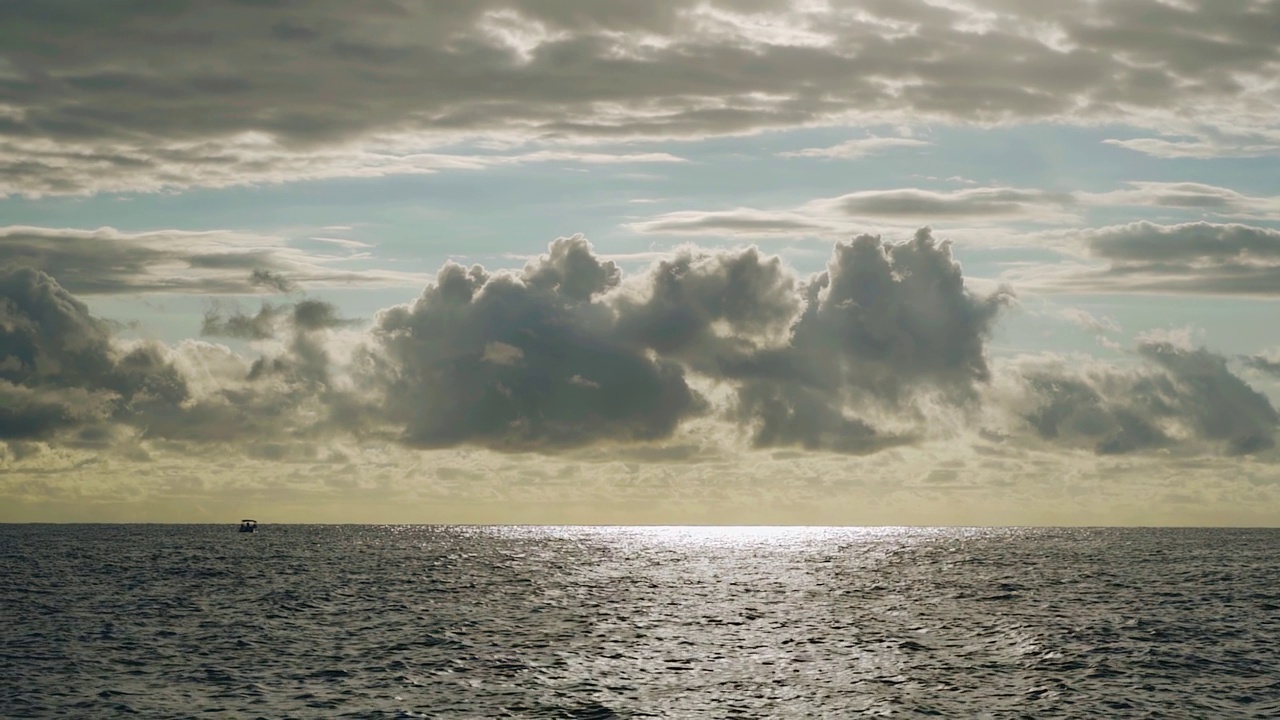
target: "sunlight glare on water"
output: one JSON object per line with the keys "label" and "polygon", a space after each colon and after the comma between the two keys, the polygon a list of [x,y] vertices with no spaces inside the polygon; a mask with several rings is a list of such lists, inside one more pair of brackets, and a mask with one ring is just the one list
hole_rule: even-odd
{"label": "sunlight glare on water", "polygon": [[1280,535],[1275,531],[725,527],[569,527],[265,526],[255,535],[238,536],[232,528],[140,526],[12,526],[0,529],[0,554],[11,581],[0,585],[0,605],[7,609],[0,656],[0,717],[103,717],[135,713],[150,718],[213,716],[317,717],[608,718],[655,717],[812,718],[924,713],[953,717],[1280,716],[1279,590],[1271,578]]}

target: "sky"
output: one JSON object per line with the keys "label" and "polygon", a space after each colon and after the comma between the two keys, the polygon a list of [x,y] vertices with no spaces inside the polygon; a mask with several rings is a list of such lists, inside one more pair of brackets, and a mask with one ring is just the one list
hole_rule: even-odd
{"label": "sky", "polygon": [[0,522],[270,522],[924,525],[1280,525],[1280,0],[468,0],[48,0],[0,3]]}

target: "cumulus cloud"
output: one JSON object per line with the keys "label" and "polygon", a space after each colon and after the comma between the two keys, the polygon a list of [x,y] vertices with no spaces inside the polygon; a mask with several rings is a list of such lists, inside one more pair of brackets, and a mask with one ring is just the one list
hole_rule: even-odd
{"label": "cumulus cloud", "polygon": [[597,299],[618,283],[618,268],[593,256],[585,238],[558,239],[546,254],[519,273],[493,272],[449,263],[415,303],[383,311],[373,331],[388,362],[380,371],[388,413],[405,425],[404,440],[425,447],[472,443],[513,450],[568,447],[603,439],[650,440],[669,437],[681,420],[700,412],[703,404],[688,384],[680,365],[647,355],[643,348],[611,334],[610,310]]}
{"label": "cumulus cloud", "polygon": [[283,293],[290,292],[296,288],[296,283],[291,280],[282,274],[259,268],[252,271],[249,278],[249,283],[255,286],[263,287]]}
{"label": "cumulus cloud", "polygon": [[155,345],[141,345],[125,353],[112,345],[110,326],[90,314],[87,307],[43,272],[21,268],[0,273],[0,391],[6,398],[3,425],[5,439],[43,438],[63,428],[90,431],[91,424],[110,420],[133,421],[149,412],[177,407],[189,397],[183,379]]}
{"label": "cumulus cloud", "polygon": [[[1000,121],[1117,122],[1187,134],[1216,129],[1215,138],[1253,137],[1275,129],[1276,4],[1210,1],[1010,3],[998,0],[942,5],[921,0],[849,4],[762,0],[675,0],[640,9],[595,2],[476,1],[461,4],[316,1],[303,5],[215,0],[174,13],[162,5],[102,1],[70,13],[44,3],[6,3],[0,10],[0,192],[37,194],[178,187],[475,168],[501,162],[456,150],[468,142],[513,145],[536,140],[527,162],[557,159],[583,142],[705,136],[814,125]],[[566,159],[614,161],[601,152]],[[671,161],[640,153],[630,161]]]}
{"label": "cumulus cloud", "polygon": [[[3,327],[30,327],[5,345],[15,349],[2,366],[13,371],[12,407],[24,407],[33,428],[84,427],[95,406],[153,437],[229,439],[240,435],[235,423],[251,413],[256,421],[244,424],[265,440],[307,425],[289,414],[307,406],[333,428],[399,426],[405,443],[416,446],[478,444],[505,450],[554,450],[603,441],[649,441],[670,438],[683,421],[719,411],[749,427],[760,446],[794,444],[845,451],[865,451],[906,440],[855,416],[859,398],[891,400],[924,386],[958,393],[987,377],[982,344],[1000,300],[972,297],[946,247],[923,231],[910,243],[892,244],[868,235],[838,246],[827,271],[807,280],[755,248],[713,252],[684,247],[625,284],[616,264],[597,255],[582,236],[560,238],[517,273],[447,264],[414,304],[386,309],[338,369],[331,334],[349,325],[328,303],[311,300],[265,305],[252,314],[216,304],[204,317],[203,334],[243,339],[262,346],[257,361],[217,354],[205,344],[178,350],[148,344],[127,352],[77,299],[42,272],[23,268],[12,275],[72,309],[53,334],[63,344],[21,350],[53,331],[32,326],[49,316],[29,313]],[[33,370],[74,366],[65,347],[92,347],[93,372],[62,383],[38,382]],[[139,406],[139,388],[164,387],[163,401],[125,419],[118,408]],[[71,391],[97,395],[99,403],[56,403]],[[712,401],[704,391],[728,388],[735,407]],[[60,392],[30,396],[34,388],[55,386]],[[18,287],[7,295],[17,299],[31,293]]]}
{"label": "cumulus cloud", "polygon": [[[5,440],[41,439],[77,447],[133,447],[135,455],[146,455],[138,441],[210,444],[299,440],[356,421],[360,403],[334,381],[327,333],[345,324],[327,304],[307,300],[285,307],[265,307],[257,316],[206,317],[206,330],[252,339],[264,339],[281,330],[288,342],[253,363],[223,347],[192,341],[169,347],[155,342],[132,342],[113,337],[111,325],[93,316],[86,305],[42,271],[21,268],[0,273],[0,392],[5,410],[0,413],[0,430]],[[377,422],[369,422],[368,431],[377,432]]]}
{"label": "cumulus cloud", "polygon": [[[1010,293],[977,294],[968,287],[948,245],[925,228],[903,242],[865,235],[835,245],[824,271],[805,277],[755,247],[716,251],[682,246],[629,278],[580,236],[560,238],[517,271],[446,264],[414,302],[381,310],[368,328],[358,328],[326,302],[305,298],[264,304],[255,313],[215,305],[205,318],[204,333],[248,341],[247,354],[202,340],[166,345],[121,340],[77,298],[44,272],[22,267],[0,275],[0,438],[13,443],[43,442],[95,452],[117,448],[143,458],[154,448],[236,446],[262,457],[314,457],[316,443],[342,437],[397,439],[410,448],[478,446],[509,452],[602,452],[637,444],[661,455],[664,446],[690,446],[687,428],[720,426],[720,437],[744,436],[756,448],[797,448],[859,455],[954,435],[1003,417],[997,432],[1052,446],[1079,447],[1110,455],[1164,451],[1257,455],[1272,447],[1279,419],[1270,401],[1232,372],[1225,358],[1170,335],[1141,337],[1131,367],[1049,360],[1019,361],[995,374],[986,345]],[[1108,331],[1107,321],[1080,313],[1075,319]],[[1250,358],[1244,363],[1267,373],[1273,366]]]}
{"label": "cumulus cloud", "polygon": [[217,294],[291,292],[297,289],[351,285],[420,285],[424,277],[395,270],[352,270],[341,267],[342,258],[311,253],[289,245],[286,238],[225,231],[200,232],[176,230],[130,233],[107,227],[91,230],[9,226],[0,228],[0,267],[26,267],[49,274],[69,291],[81,295],[156,293]]}
{"label": "cumulus cloud", "polygon": [[1139,346],[1139,354],[1164,368],[1180,391],[1184,402],[1179,408],[1199,436],[1225,443],[1232,453],[1251,453],[1272,447],[1280,416],[1265,396],[1255,390],[1229,371],[1225,358],[1204,349],[1187,350],[1168,343],[1150,343]]}
{"label": "cumulus cloud", "polygon": [[947,243],[937,243],[926,228],[909,241],[896,244],[868,234],[836,246],[826,271],[807,279],[799,278],[775,257],[764,257],[755,249],[714,253],[686,247],[655,263],[648,274],[614,301],[619,334],[663,356],[676,360],[699,376],[731,388],[737,400],[730,414],[750,430],[756,447],[793,445],[844,452],[868,452],[915,439],[911,434],[875,427],[873,416],[885,408],[907,402],[918,393],[942,393],[959,403],[970,397],[973,385],[988,380],[984,344],[1006,292],[982,298],[967,290]]}
{"label": "cumulus cloud", "polygon": [[1158,448],[1195,454],[1205,444],[1228,454],[1253,454],[1273,447],[1280,416],[1268,399],[1229,370],[1226,358],[1202,348],[1192,348],[1157,340],[1139,342],[1136,353],[1142,364],[1124,369],[1094,361],[1068,362],[1060,358],[1033,358],[1020,361],[1016,372],[1029,389],[1030,405],[1021,414],[1042,440],[1091,448],[1099,454],[1122,454]]}

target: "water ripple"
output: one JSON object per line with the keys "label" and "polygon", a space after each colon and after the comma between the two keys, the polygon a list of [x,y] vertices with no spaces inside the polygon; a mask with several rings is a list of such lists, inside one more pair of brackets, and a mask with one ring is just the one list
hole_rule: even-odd
{"label": "water ripple", "polygon": [[238,535],[232,527],[150,526],[11,526],[0,528],[0,603],[7,616],[0,633],[0,716],[11,718],[144,716],[463,718],[842,718],[857,714],[965,717],[1280,717],[1280,590],[1272,568],[1280,537],[1275,531],[745,528],[606,528],[266,526],[257,535]]}

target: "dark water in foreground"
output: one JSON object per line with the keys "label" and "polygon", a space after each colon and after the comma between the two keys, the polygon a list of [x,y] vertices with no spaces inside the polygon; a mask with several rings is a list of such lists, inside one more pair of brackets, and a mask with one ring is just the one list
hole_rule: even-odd
{"label": "dark water in foreground", "polygon": [[223,717],[838,718],[875,715],[967,717],[1280,717],[1280,532],[1253,530],[483,528],[264,526],[257,535],[239,535],[233,526],[0,526],[0,717]]}

